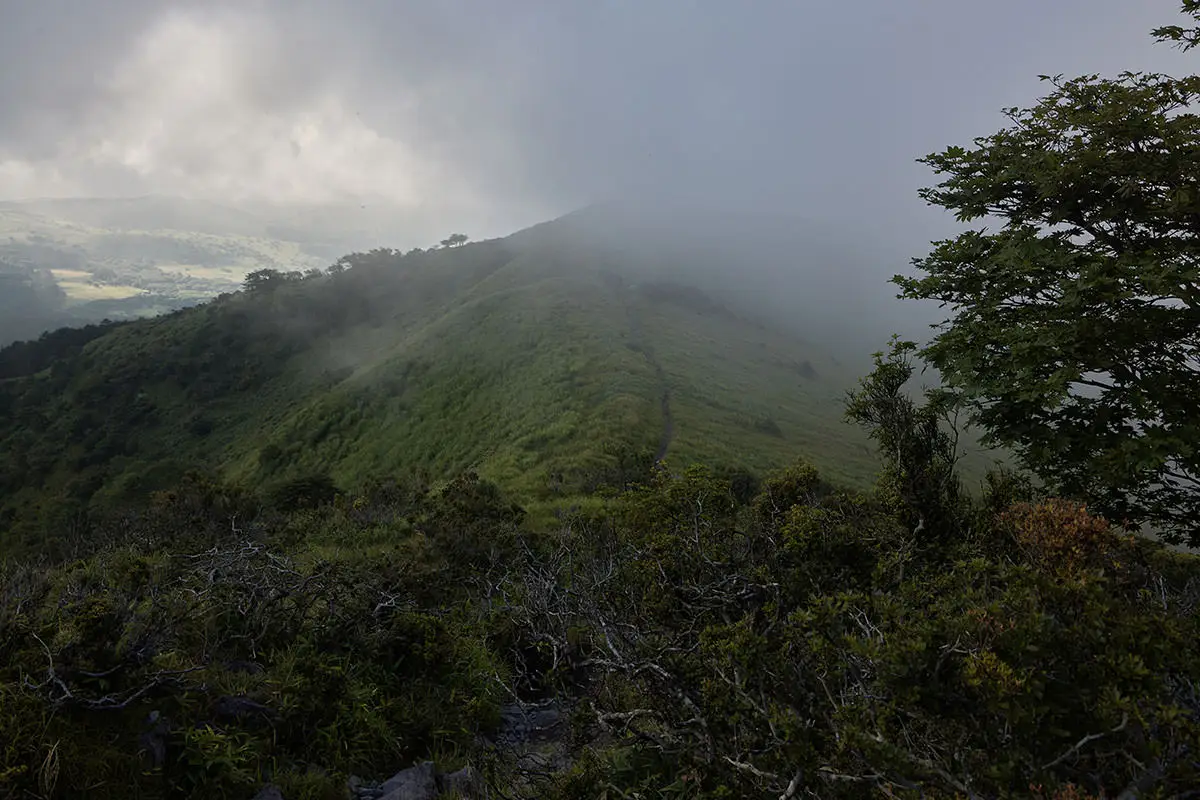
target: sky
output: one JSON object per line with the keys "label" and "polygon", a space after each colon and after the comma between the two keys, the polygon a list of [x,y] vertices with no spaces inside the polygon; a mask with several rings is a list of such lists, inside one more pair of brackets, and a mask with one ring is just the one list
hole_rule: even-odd
{"label": "sky", "polygon": [[229,202],[379,203],[479,237],[500,235],[601,199],[630,196],[712,201],[730,198],[811,217],[866,239],[910,247],[954,229],[946,215],[926,208],[915,192],[933,177],[915,158],[999,129],[1003,107],[1032,104],[1042,89],[1037,74],[1192,70],[1191,57],[1151,41],[1150,28],[1183,21],[1177,0],[506,0],[209,0],[0,0],[0,200],[44,196],[123,196],[158,193]]}

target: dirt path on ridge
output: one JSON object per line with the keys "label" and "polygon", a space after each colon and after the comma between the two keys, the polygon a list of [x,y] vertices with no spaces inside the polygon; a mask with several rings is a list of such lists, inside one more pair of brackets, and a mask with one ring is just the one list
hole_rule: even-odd
{"label": "dirt path on ridge", "polygon": [[634,304],[624,280],[613,273],[606,273],[604,277],[606,282],[618,298],[625,310],[632,341],[635,348],[640,353],[654,372],[660,391],[660,404],[662,419],[662,429],[658,446],[654,459],[656,463],[661,462],[665,457],[673,441],[674,435],[674,421],[671,406],[670,386],[664,369],[645,337],[641,317]]}

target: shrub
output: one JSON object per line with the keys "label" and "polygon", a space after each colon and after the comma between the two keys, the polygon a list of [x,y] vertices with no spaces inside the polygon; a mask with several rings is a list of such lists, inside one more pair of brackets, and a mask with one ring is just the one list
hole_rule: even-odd
{"label": "shrub", "polygon": [[1000,517],[1001,523],[1009,527],[1017,543],[1029,561],[1062,574],[1071,574],[1086,566],[1099,566],[1105,562],[1116,540],[1116,536],[1104,518],[1090,514],[1084,504],[1060,499],[1051,499],[1037,503],[1020,503],[1014,505]]}

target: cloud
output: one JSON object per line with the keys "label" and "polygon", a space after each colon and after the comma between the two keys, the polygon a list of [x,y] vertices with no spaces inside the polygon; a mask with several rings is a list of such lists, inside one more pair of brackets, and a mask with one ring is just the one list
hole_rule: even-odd
{"label": "cloud", "polygon": [[39,158],[10,157],[0,162],[0,174],[12,194],[49,194],[142,190],[233,200],[282,199],[307,203],[381,197],[402,205],[420,202],[424,190],[434,184],[450,204],[471,202],[470,191],[399,139],[380,134],[348,106],[336,87],[324,83],[314,61],[307,62],[273,36],[271,21],[266,15],[229,11],[214,13],[171,11],[158,18],[133,40],[127,53],[96,81],[96,99],[80,127],[62,132],[55,149]]}
{"label": "cloud", "polygon": [[1123,0],[1017,0],[1002,4],[973,0],[866,0],[862,3],[698,0],[558,2],[546,1],[397,3],[386,0],[251,0],[240,2],[0,0],[0,192],[4,196],[166,193],[226,201],[385,202],[477,233],[498,233],[601,197],[624,194],[743,199],[837,221],[885,240],[924,240],[935,227],[914,194],[930,178],[914,157],[998,128],[1001,108],[1034,101],[1039,73],[1187,67],[1187,58],[1150,42],[1148,29],[1178,20],[1174,1],[1129,4]]}

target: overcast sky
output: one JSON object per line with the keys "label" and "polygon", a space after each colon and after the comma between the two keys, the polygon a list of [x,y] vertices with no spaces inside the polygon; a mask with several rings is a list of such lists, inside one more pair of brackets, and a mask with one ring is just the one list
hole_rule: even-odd
{"label": "overcast sky", "polygon": [[665,191],[696,198],[736,196],[862,228],[872,237],[927,240],[944,223],[914,195],[930,178],[915,157],[998,129],[1001,107],[1030,104],[1041,90],[1036,74],[1151,69],[1193,72],[1192,58],[1151,41],[1150,28],[1182,21],[1176,0],[479,0],[241,0],[235,3],[129,0],[0,0],[0,197],[167,193],[218,200],[383,201],[443,212],[446,227],[495,236],[607,196]]}

